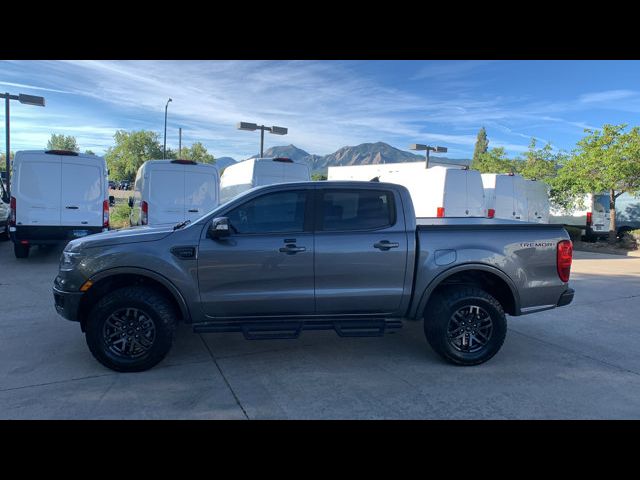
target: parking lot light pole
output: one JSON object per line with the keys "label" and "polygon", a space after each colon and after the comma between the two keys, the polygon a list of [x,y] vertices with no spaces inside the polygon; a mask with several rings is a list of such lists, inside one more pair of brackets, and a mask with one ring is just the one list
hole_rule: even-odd
{"label": "parking lot light pole", "polygon": [[429,152],[432,151],[440,153],[445,153],[448,149],[445,147],[438,146],[434,147],[421,144],[411,144],[408,149],[421,151],[424,150],[426,151],[426,161],[425,168],[429,168],[429,163],[430,159]]}
{"label": "parking lot light pole", "polygon": [[165,106],[165,113],[164,132],[163,153],[163,160],[166,159],[166,140],[167,120],[167,111],[169,102],[173,102],[171,98],[169,98]]}
{"label": "parking lot light pole", "polygon": [[250,131],[261,130],[260,157],[263,158],[264,154],[263,148],[264,144],[264,130],[268,131],[273,134],[280,135],[285,135],[288,133],[288,129],[284,127],[273,126],[269,127],[264,125],[258,125],[254,123],[240,122],[237,125],[237,129],[241,130]]}
{"label": "parking lot light pole", "polygon": [[6,146],[6,151],[5,155],[6,165],[6,171],[7,193],[10,197],[10,119],[10,100],[18,100],[21,104],[40,106],[45,107],[45,99],[44,97],[21,94],[17,95],[12,95],[8,93],[0,94],[0,98],[5,98],[5,114]]}

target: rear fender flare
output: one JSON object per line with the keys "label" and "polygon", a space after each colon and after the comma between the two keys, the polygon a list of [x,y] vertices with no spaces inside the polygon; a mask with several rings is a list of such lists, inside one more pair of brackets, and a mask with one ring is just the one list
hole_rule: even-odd
{"label": "rear fender flare", "polygon": [[463,264],[451,268],[441,273],[434,278],[423,292],[417,305],[410,313],[410,318],[419,319],[424,311],[433,291],[445,280],[449,277],[457,273],[465,271],[484,271],[495,275],[505,282],[509,287],[514,300],[515,314],[520,315],[520,300],[518,291],[514,283],[505,273],[498,269],[489,265],[483,264]]}

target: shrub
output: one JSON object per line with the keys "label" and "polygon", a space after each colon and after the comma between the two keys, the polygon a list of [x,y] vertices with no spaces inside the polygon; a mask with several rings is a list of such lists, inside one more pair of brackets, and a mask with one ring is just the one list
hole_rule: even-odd
{"label": "shrub", "polygon": [[565,228],[569,234],[570,238],[573,242],[580,241],[582,235],[581,230],[580,228],[568,226]]}
{"label": "shrub", "polygon": [[126,202],[121,202],[123,203],[118,203],[110,209],[110,224],[112,229],[116,229],[125,228],[130,226],[129,221],[129,217],[131,209]]}

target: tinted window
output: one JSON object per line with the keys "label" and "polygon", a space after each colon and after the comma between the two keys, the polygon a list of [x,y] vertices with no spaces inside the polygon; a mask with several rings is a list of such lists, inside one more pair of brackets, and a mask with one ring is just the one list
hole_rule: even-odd
{"label": "tinted window", "polygon": [[290,232],[300,232],[304,230],[304,216],[306,200],[306,191],[287,191],[267,194],[249,201],[229,212],[227,216],[231,224],[235,229],[237,233],[267,233]]}
{"label": "tinted window", "polygon": [[393,194],[387,191],[367,190],[329,190],[324,192],[322,203],[322,230],[327,231],[362,230],[383,228],[392,225],[395,221],[395,208],[393,202]]}

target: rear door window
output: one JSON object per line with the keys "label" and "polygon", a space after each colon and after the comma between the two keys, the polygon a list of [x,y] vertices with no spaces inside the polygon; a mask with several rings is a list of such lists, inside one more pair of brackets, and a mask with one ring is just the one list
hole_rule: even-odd
{"label": "rear door window", "polygon": [[322,190],[320,206],[321,210],[319,229],[325,231],[349,231],[381,229],[392,226],[395,222],[395,209],[392,192],[380,190],[349,189],[339,190]]}

